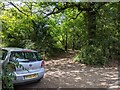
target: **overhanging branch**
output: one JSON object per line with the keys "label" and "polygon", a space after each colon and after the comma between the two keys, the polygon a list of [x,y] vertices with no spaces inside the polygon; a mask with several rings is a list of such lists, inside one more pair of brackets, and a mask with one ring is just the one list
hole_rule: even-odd
{"label": "overhanging branch", "polygon": [[80,11],[80,12],[76,15],[77,16],[70,19],[75,19],[79,16],[82,11]]}
{"label": "overhanging branch", "polygon": [[21,10],[13,3],[11,2],[7,2],[9,3],[13,6],[20,12],[27,16],[30,16],[28,15]]}
{"label": "overhanging branch", "polygon": [[[83,7],[85,8],[81,7],[81,4],[79,3],[67,3],[67,2],[63,5],[64,6],[60,8],[59,6],[54,6],[56,7],[52,10],[53,11],[47,14],[46,15],[44,18],[48,17],[48,16],[53,14],[57,14],[63,11],[64,11],[69,8],[77,8],[79,12],[76,16],[75,18],[77,18],[82,11],[87,11],[89,9],[87,8]],[[74,19],[74,18],[73,17],[73,19]]]}

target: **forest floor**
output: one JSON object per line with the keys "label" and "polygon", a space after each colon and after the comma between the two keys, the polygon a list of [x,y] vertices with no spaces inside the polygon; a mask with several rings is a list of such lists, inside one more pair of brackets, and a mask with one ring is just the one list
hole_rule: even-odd
{"label": "forest floor", "polygon": [[83,64],[76,62],[73,61],[73,58],[76,53],[77,52],[70,51],[67,53],[63,55],[61,54],[60,53],[59,57],[50,59],[50,60],[45,62],[45,66],[46,72],[44,77],[40,82],[28,84],[15,87],[15,90],[21,89],[20,90],[28,88],[28,89],[33,88],[58,88],[56,89],[65,88],[105,88],[115,90],[115,89],[118,90],[118,87],[120,90],[119,83],[120,85],[120,80],[118,69],[118,64],[113,62],[108,65],[104,67],[87,66],[84,64]]}

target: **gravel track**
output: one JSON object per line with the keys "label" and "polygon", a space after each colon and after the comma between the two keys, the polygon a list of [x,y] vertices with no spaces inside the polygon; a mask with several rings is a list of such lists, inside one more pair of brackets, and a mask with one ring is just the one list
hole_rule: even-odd
{"label": "gravel track", "polygon": [[60,88],[106,88],[112,90],[120,90],[120,88],[118,84],[120,83],[118,79],[118,67],[117,65],[109,67],[95,67],[87,66],[84,64],[78,63],[73,61],[73,56],[76,54],[73,52],[69,52],[69,54],[61,56],[57,58],[55,58],[45,62],[46,63],[45,66],[46,72],[44,78],[39,82],[37,82],[29,84],[18,86],[15,87],[15,90],[22,90],[27,88],[28,90],[30,89],[34,90],[35,89],[42,89],[47,88],[51,89],[55,88],[59,89]]}

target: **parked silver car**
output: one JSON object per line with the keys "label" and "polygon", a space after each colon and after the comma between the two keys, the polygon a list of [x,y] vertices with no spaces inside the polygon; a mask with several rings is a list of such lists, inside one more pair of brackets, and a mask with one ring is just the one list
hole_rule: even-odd
{"label": "parked silver car", "polygon": [[15,67],[15,68],[14,72],[13,72],[16,78],[13,80],[13,84],[19,84],[28,82],[32,82],[41,80],[43,77],[45,72],[44,65],[44,60],[40,60],[39,56],[37,52],[38,51],[33,50],[18,48],[3,48],[1,49],[0,58],[0,65],[3,66],[1,65],[5,62],[15,62],[15,61],[19,62],[19,64],[25,68],[26,69],[24,69],[20,67]]}

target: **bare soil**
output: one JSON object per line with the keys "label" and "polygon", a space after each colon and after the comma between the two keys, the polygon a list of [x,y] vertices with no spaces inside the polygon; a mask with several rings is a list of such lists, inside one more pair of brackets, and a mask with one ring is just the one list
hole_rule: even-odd
{"label": "bare soil", "polygon": [[79,62],[74,62],[73,58],[76,53],[77,52],[69,51],[68,53],[64,54],[60,54],[59,57],[51,59],[50,60],[45,62],[45,66],[46,72],[44,78],[39,82],[29,84],[18,86],[15,87],[15,90],[21,89],[19,90],[21,90],[25,88],[31,89],[30,88],[36,89],[35,88],[41,89],[46,88],[58,88],[56,89],[63,88],[105,88],[115,90],[120,90],[119,84],[120,84],[119,76],[118,67],[117,63],[111,62],[108,66],[102,67],[98,67],[86,66],[85,64],[77,63]]}

